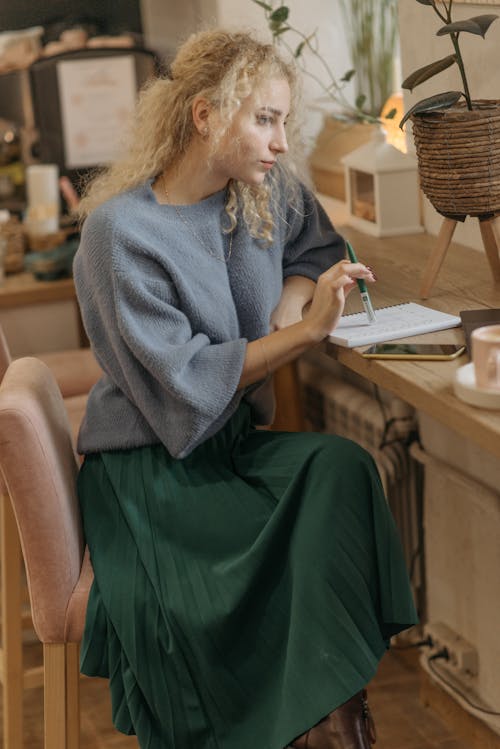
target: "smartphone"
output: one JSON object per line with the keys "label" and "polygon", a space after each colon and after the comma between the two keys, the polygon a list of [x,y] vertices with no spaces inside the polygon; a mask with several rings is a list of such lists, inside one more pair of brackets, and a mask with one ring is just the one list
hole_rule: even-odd
{"label": "smartphone", "polygon": [[465,352],[465,345],[451,344],[395,343],[379,343],[372,346],[361,354],[367,358],[394,359],[442,360],[453,360]]}

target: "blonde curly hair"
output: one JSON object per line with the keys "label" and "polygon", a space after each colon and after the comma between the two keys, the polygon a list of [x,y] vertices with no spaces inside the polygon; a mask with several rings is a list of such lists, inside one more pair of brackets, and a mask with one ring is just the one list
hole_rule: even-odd
{"label": "blonde curly hair", "polygon": [[274,227],[272,202],[279,191],[274,189],[278,180],[281,192],[285,188],[288,204],[298,204],[297,172],[304,176],[304,160],[297,119],[299,92],[298,74],[294,63],[285,61],[273,45],[261,42],[249,32],[216,29],[192,34],[179,49],[170,69],[170,77],[153,78],[141,91],[125,144],[124,155],[91,179],[85,189],[78,211],[82,220],[101,203],[115,195],[156,177],[176,164],[186,152],[194,133],[191,105],[197,96],[205,97],[221,114],[221,131],[214,134],[212,150],[216,150],[219,141],[227,130],[242,101],[262,82],[270,77],[283,78],[289,83],[292,103],[287,125],[288,155],[280,157],[281,167],[274,175],[268,174],[261,186],[253,186],[237,181],[230,181],[226,206],[230,231],[236,228],[238,209],[251,235],[267,244],[271,243]]}

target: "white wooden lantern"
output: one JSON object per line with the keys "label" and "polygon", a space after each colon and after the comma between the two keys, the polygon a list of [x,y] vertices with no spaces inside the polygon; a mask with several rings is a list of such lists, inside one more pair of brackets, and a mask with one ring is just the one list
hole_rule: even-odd
{"label": "white wooden lantern", "polygon": [[418,175],[416,158],[409,154],[405,154],[386,142],[383,131],[379,127],[370,141],[343,157],[349,224],[368,234],[379,237],[410,233],[415,233],[423,231],[420,219],[420,205]]}

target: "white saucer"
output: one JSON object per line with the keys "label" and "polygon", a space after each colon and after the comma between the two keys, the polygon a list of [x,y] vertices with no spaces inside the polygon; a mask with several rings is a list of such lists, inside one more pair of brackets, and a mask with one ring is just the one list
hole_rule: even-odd
{"label": "white saucer", "polygon": [[477,387],[474,368],[474,364],[471,362],[460,367],[455,371],[454,389],[456,396],[467,403],[474,406],[491,409],[500,409],[500,390],[487,389]]}

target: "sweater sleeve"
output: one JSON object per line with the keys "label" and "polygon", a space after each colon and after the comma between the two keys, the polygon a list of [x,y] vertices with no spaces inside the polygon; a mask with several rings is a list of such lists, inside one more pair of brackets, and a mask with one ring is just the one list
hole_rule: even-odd
{"label": "sweater sleeve", "polygon": [[284,247],[283,264],[283,278],[295,275],[302,275],[316,282],[319,275],[325,271],[331,266],[345,257],[345,251],[344,240],[333,227],[326,213],[314,195],[305,187],[301,185],[301,199],[296,207],[289,206],[286,212],[288,229]]}
{"label": "sweater sleeve", "polygon": [[135,276],[133,282],[127,274],[117,273],[114,279],[114,297],[116,317],[120,340],[117,350],[117,370],[114,374],[118,385],[139,410],[160,440],[174,457],[183,457],[202,441],[205,433],[227,411],[231,414],[242,395],[237,390],[245,355],[247,341],[242,339],[213,343],[204,333],[193,333],[189,319],[176,305],[175,291],[163,282],[161,294],[157,293],[159,283]]}

